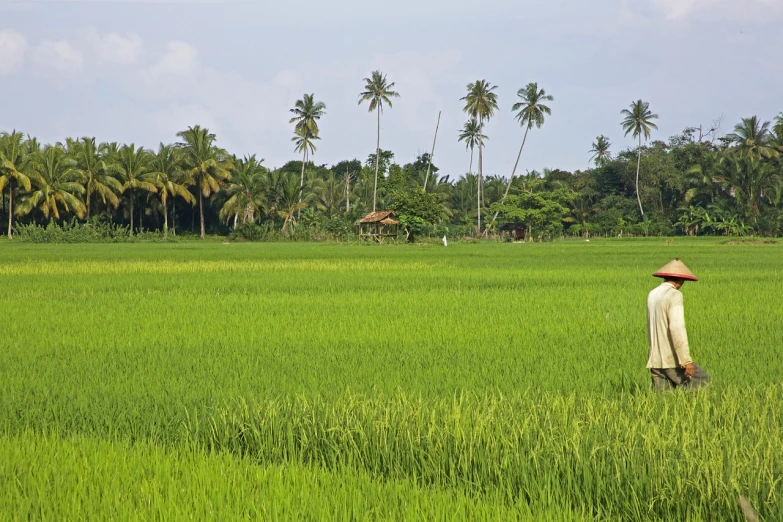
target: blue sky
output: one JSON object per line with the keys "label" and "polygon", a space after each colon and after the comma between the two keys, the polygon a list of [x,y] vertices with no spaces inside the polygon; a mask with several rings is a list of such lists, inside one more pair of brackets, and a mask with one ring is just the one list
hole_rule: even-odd
{"label": "blue sky", "polygon": [[430,149],[439,109],[442,115],[435,160],[443,173],[458,177],[468,171],[469,155],[456,136],[466,118],[460,100],[469,82],[484,78],[498,86],[500,110],[486,126],[485,173],[509,176],[523,134],[511,111],[517,90],[533,80],[553,96],[552,113],[542,128],[531,131],[520,165],[521,171],[546,168],[581,169],[589,166],[589,146],[599,133],[609,136],[615,152],[633,144],[620,128],[620,111],[641,97],[660,117],[654,139],[665,139],[688,126],[709,125],[722,115],[724,134],[742,117],[757,114],[767,121],[783,110],[783,71],[779,56],[783,43],[783,0],[569,0],[529,1],[485,0],[473,3],[438,0],[379,2],[301,0],[297,2],[106,0],[0,0],[0,130],[18,129],[51,143],[67,136],[91,135],[102,141],[134,142],[149,147],[176,140],[175,132],[198,123],[216,132],[220,144],[238,155],[254,153],[272,168],[294,158],[288,109],[307,91],[328,105],[314,162],[330,164],[355,157],[364,160],[375,147],[375,118],[356,102],[365,76],[380,68],[402,95],[382,117],[381,148],[391,149],[401,164]]}

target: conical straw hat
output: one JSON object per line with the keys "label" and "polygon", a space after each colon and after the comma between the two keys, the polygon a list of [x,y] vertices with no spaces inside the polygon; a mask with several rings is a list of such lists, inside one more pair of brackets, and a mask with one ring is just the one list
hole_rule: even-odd
{"label": "conical straw hat", "polygon": [[666,277],[679,278],[692,281],[698,281],[697,278],[678,257],[661,268],[652,275],[656,277]]}

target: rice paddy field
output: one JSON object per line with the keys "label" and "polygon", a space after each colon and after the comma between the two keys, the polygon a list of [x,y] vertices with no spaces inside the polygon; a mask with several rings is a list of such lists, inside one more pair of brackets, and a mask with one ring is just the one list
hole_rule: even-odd
{"label": "rice paddy field", "polygon": [[[398,246],[191,243],[98,245],[34,245],[0,242],[0,520],[550,520],[555,521],[744,520],[736,499],[747,495],[763,521],[783,520],[783,260],[783,244],[676,239],[568,241],[544,244],[473,244]],[[678,256],[702,279],[683,287],[692,355],[714,378],[703,392],[652,393],[647,369],[645,296],[658,282],[650,274]]]}

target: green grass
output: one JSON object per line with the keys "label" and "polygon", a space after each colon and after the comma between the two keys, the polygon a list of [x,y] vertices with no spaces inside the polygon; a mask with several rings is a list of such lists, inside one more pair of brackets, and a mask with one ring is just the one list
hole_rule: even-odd
{"label": "green grass", "polygon": [[[532,511],[582,518],[740,520],[735,497],[745,493],[768,521],[783,518],[780,484],[783,468],[779,347],[783,345],[780,244],[728,244],[719,240],[654,240],[620,241],[379,247],[297,244],[25,245],[5,242],[0,250],[0,308],[3,312],[0,346],[0,433],[6,446],[21,434],[34,433],[37,447],[69,443],[77,436],[135,454],[136,466],[143,466],[150,447],[195,459],[234,459],[241,468],[321,475],[339,483],[354,474],[369,482],[345,486],[378,494],[391,484],[405,484],[398,495],[430,499],[444,510],[421,506],[422,520],[458,512],[459,498],[483,498],[491,508],[468,518]],[[646,362],[645,297],[657,281],[649,275],[673,257],[681,257],[702,280],[683,287],[693,356],[715,379],[708,393],[651,395]],[[27,519],[22,502],[0,496],[0,512]],[[113,511],[94,500],[95,518]],[[354,519],[348,511],[329,511],[333,519]],[[302,518],[305,510],[281,512],[282,518]],[[57,509],[61,502],[51,497],[40,509]],[[316,499],[335,494],[327,488],[312,492]],[[396,510],[392,518],[418,518]]]}

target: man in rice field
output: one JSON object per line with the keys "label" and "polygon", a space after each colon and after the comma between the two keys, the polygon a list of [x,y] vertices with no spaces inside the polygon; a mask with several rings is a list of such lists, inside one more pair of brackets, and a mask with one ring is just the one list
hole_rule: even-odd
{"label": "man in rice field", "polygon": [[706,386],[710,379],[709,374],[691,359],[684,317],[683,296],[680,289],[686,281],[698,281],[693,273],[678,259],[674,259],[652,275],[663,278],[663,283],[649,293],[647,301],[648,330],[649,334],[649,356],[647,366],[650,370],[654,389],[659,390],[666,390],[678,387],[695,388]]}

